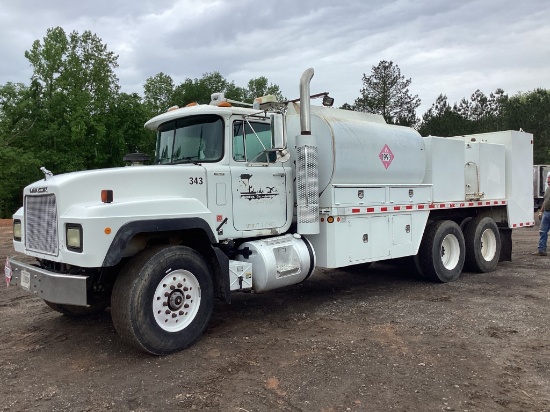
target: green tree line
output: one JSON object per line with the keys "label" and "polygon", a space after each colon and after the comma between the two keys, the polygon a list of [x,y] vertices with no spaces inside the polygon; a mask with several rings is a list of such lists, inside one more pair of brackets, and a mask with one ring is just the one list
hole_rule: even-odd
{"label": "green tree line", "polygon": [[415,127],[423,137],[430,135],[445,137],[508,130],[521,130],[534,134],[534,164],[550,164],[550,91],[540,88],[527,92],[509,96],[500,88],[488,96],[477,89],[471,96],[451,105],[444,94],[440,94],[427,112],[419,119],[416,115],[416,110],[421,104],[420,99],[408,91],[412,79],[405,79],[397,65],[390,61],[381,61],[378,65],[373,67],[370,75],[363,74],[363,87],[353,105],[345,103],[341,108],[378,114],[382,115],[388,123]]}
{"label": "green tree line", "polygon": [[[38,168],[44,166],[55,174],[73,171],[124,165],[123,156],[136,151],[154,155],[155,135],[142,127],[147,120],[175,105],[183,105],[191,102],[208,103],[213,92],[224,92],[227,98],[250,103],[257,96],[272,94],[285,101],[279,87],[264,77],[253,78],[243,88],[226,79],[218,72],[205,73],[202,78],[188,79],[177,85],[170,76],[162,72],[146,79],[143,85],[143,95],[121,92],[115,70],[118,66],[118,57],[94,34],[88,31],[66,33],[60,26],[48,30],[43,40],[36,40],[25,54],[33,70],[29,84],[9,83],[0,86],[0,158],[2,174],[0,181],[0,218],[9,217],[22,203],[22,187],[44,177]],[[509,97],[500,89],[486,96],[479,90],[451,106],[442,93],[420,120],[416,113],[421,99],[409,93],[410,79],[406,79],[393,62],[382,61],[367,75],[362,76],[363,85],[353,105],[345,103],[341,108],[382,114],[388,123],[416,127],[422,135],[450,136],[520,128],[535,135],[535,163],[550,163],[550,91],[541,89]]]}
{"label": "green tree line", "polygon": [[183,105],[191,102],[208,103],[213,92],[224,92],[228,98],[251,103],[256,96],[272,94],[283,100],[279,87],[270,83],[266,77],[252,78],[245,87],[240,87],[227,80],[218,72],[205,73],[201,79],[187,79],[177,86],[169,75],[160,73],[145,80],[143,97],[136,93],[121,93],[115,70],[118,66],[118,56],[108,50],[100,38],[88,31],[67,33],[60,27],[49,29],[43,40],[36,40],[25,54],[33,70],[30,84],[9,83],[0,86],[0,161],[2,173],[0,180],[0,218],[10,217],[22,203],[22,188],[44,176],[39,170],[42,165],[55,174],[67,172],[124,165],[123,158],[125,154],[139,152],[154,155],[155,135],[142,127],[147,120],[174,105]]}

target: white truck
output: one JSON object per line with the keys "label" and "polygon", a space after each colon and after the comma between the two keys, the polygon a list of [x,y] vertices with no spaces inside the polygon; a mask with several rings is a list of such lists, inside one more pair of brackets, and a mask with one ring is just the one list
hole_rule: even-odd
{"label": "white truck", "polygon": [[535,211],[539,209],[542,205],[545,191],[548,187],[547,180],[547,176],[550,171],[550,165],[533,165],[533,187],[534,209]]}
{"label": "white truck", "polygon": [[53,175],[44,169],[45,178],[24,188],[24,205],[13,215],[14,250],[37,259],[33,266],[8,257],[5,267],[6,283],[18,286],[43,299],[53,309],[73,317],[100,311],[110,305],[114,327],[124,340],[151,354],[170,354],[195,342],[208,324],[215,298],[230,302],[233,291],[262,292],[302,282],[312,276],[315,267],[336,268],[410,256],[411,270],[432,281],[443,282],[455,281],[464,269],[488,273],[502,260],[511,260],[511,228],[534,226],[532,207],[532,135],[514,131],[445,138],[420,136],[414,129],[386,124],[382,116],[310,105],[310,97],[323,96],[330,107],[328,93],[310,96],[311,68],[302,74],[299,100],[280,103],[269,96],[259,98],[249,108],[215,94],[210,105],[192,105],[172,109],[149,120],[144,126],[157,131],[156,164]]}

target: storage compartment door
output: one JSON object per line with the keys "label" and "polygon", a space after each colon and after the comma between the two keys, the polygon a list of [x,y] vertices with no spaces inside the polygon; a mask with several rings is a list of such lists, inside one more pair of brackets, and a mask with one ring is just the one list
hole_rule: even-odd
{"label": "storage compartment door", "polygon": [[388,216],[349,218],[345,238],[339,248],[342,251],[347,250],[347,254],[349,259],[347,263],[357,263],[366,262],[389,256],[390,250],[390,241],[389,220]]}

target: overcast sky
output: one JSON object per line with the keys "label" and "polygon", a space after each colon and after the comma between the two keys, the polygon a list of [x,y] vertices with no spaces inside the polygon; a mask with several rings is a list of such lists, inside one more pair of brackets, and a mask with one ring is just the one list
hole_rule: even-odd
{"label": "overcast sky", "polygon": [[242,87],[252,78],[266,76],[271,83],[278,84],[286,98],[296,98],[299,94],[299,79],[305,68],[312,67],[316,70],[311,86],[312,93],[329,91],[335,99],[335,106],[354,102],[362,86],[362,76],[383,60],[392,60],[401,70],[402,75],[412,79],[411,92],[421,97],[422,105],[416,114],[421,116],[441,93],[447,94],[450,104],[471,95],[477,88],[488,94],[500,87],[510,95],[539,88],[550,89],[550,1],[546,0],[348,0],[278,0],[264,1],[242,0],[3,0],[0,14],[0,83],[21,82],[28,85],[32,70],[24,55],[34,41],[43,39],[48,28],[60,26],[68,33],[90,31],[100,37],[110,50],[119,56],[117,74],[123,91],[142,93],[144,80],[160,72],[170,75],[177,85],[187,78],[200,78],[206,72],[218,71],[228,80]]}

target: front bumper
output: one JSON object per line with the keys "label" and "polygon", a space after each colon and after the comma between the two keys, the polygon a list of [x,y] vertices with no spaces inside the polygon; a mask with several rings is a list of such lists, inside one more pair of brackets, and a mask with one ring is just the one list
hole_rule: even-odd
{"label": "front bumper", "polygon": [[19,262],[11,258],[7,258],[5,268],[5,276],[7,284],[17,286],[47,301],[55,303],[82,306],[87,306],[87,276],[80,276],[60,274]]}

